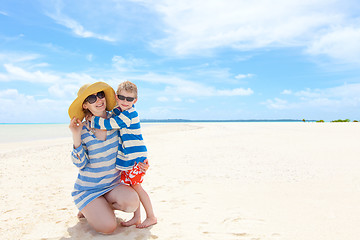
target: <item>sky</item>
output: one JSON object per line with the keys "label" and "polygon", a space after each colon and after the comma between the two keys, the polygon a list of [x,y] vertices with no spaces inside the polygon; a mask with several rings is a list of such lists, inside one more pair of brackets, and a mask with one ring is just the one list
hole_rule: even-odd
{"label": "sky", "polygon": [[136,107],[141,119],[237,120],[256,119],[288,119],[325,120],[345,119],[360,120],[360,2],[356,0],[245,0],[101,0],[0,0],[0,123],[69,123],[68,108],[77,95],[77,91],[83,84],[103,81],[116,89],[119,83],[128,80],[138,85],[139,97]]}

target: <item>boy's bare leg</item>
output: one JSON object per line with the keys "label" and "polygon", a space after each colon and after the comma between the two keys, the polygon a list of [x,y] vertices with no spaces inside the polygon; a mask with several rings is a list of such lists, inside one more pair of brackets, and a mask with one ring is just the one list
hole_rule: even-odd
{"label": "boy's bare leg", "polygon": [[141,224],[137,224],[136,227],[139,228],[146,228],[153,225],[157,223],[157,219],[154,214],[150,198],[148,194],[146,192],[142,187],[141,184],[137,184],[135,185],[131,185],[138,194],[141,202],[146,212],[146,218]]}

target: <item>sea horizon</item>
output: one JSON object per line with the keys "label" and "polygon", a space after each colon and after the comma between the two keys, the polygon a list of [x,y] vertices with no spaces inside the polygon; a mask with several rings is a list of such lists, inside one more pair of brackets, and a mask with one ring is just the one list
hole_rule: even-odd
{"label": "sea horizon", "polygon": [[[245,119],[225,120],[204,120],[178,119],[141,119],[142,124],[143,123],[172,123],[176,122],[180,123],[185,122],[183,123],[190,122],[303,122],[303,120],[297,119]],[[10,123],[6,122],[4,123],[0,123],[0,125],[16,125],[37,124],[45,124],[49,125],[54,124],[68,124],[67,122],[65,123],[64,122],[54,123],[50,122],[46,123],[30,123],[24,122]],[[315,122],[318,120],[304,120],[307,122]]]}

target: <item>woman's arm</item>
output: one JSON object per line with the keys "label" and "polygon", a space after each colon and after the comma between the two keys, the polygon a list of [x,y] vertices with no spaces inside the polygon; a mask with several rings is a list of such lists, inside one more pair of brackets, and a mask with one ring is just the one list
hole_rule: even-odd
{"label": "woman's arm", "polygon": [[71,154],[72,162],[73,160],[74,165],[81,169],[82,168],[84,168],[89,161],[88,162],[88,157],[84,149],[87,146],[83,146],[81,142],[81,131],[83,127],[83,123],[79,120],[75,118],[73,118],[70,122],[70,123],[69,127],[72,133],[73,139],[73,150]]}
{"label": "woman's arm", "polygon": [[85,167],[89,161],[88,156],[86,153],[85,148],[86,150],[86,146],[82,145],[77,148],[75,148],[72,150],[71,157],[72,160],[74,165],[79,168],[81,169]]}
{"label": "woman's arm", "polygon": [[83,123],[81,121],[74,117],[70,122],[69,129],[70,129],[72,133],[73,141],[74,148],[78,148],[81,144],[81,131],[83,127]]}

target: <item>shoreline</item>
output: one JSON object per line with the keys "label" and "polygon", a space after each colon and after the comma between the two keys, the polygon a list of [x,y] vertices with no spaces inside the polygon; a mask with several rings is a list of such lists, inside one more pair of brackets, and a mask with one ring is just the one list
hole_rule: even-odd
{"label": "shoreline", "polygon": [[[24,123],[26,124],[20,123],[0,123],[0,144],[6,143],[19,142],[25,142],[43,140],[49,140],[53,139],[71,137],[71,133],[68,127],[68,124],[58,123],[55,124],[51,123]],[[260,120],[250,121],[234,121],[230,120],[228,121],[199,121],[177,122],[145,122],[141,123],[141,127],[145,128],[158,125],[165,125],[188,124],[238,124],[291,124],[317,124],[322,125],[333,124],[346,125],[359,124],[356,122],[324,122],[320,123],[314,122],[290,121],[265,120],[265,121]]]}

